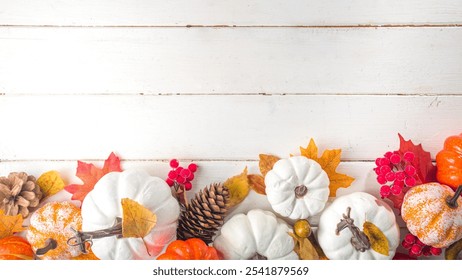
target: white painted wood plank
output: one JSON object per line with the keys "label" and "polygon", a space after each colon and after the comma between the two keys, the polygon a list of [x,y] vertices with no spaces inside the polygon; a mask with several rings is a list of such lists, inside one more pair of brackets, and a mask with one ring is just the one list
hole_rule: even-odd
{"label": "white painted wood plank", "polygon": [[127,94],[190,93],[194,94],[247,93],[283,93],[287,94],[310,93],[360,93],[434,93],[457,94],[462,92],[462,28],[386,28],[382,29],[314,28],[201,28],[197,29],[175,28],[13,28],[2,27],[0,31],[0,93],[9,94],[41,93],[52,94],[123,93]]}
{"label": "white painted wood plank", "polygon": [[344,160],[373,160],[387,151],[399,147],[397,133],[401,133],[406,138],[422,144],[434,156],[441,148],[447,136],[460,133],[460,121],[462,117],[462,96],[381,96],[359,95],[355,96],[331,95],[274,95],[270,96],[252,95],[172,95],[166,96],[146,95],[72,95],[66,96],[6,95],[0,97],[0,126],[3,132],[0,142],[0,160],[104,159],[112,151],[118,152],[125,159],[168,159],[175,157],[190,159],[246,160],[258,158],[258,153],[270,153],[280,156],[298,152],[298,146],[307,145],[310,138],[314,138],[322,150],[326,148],[342,148]]}
{"label": "white painted wood plank", "polygon": [[303,26],[350,25],[423,24],[462,24],[462,2],[455,0],[386,0],[356,0],[352,1],[336,0],[327,1],[313,0],[180,0],[173,1],[143,0],[134,1],[128,0],[73,0],[69,1],[51,0],[32,1],[22,0],[9,1],[5,0],[0,0],[0,24],[7,25],[49,25],[86,26],[113,26],[117,25],[134,26],[143,26],[164,25],[175,26],[198,25],[280,25]]}

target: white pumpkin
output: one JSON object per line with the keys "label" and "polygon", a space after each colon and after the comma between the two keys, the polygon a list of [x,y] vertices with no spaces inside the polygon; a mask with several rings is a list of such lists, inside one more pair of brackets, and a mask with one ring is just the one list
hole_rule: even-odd
{"label": "white pumpkin", "polygon": [[295,243],[292,237],[287,233],[293,230],[283,221],[279,219],[271,212],[258,209],[254,209],[245,214],[238,214],[234,216],[223,225],[218,236],[214,240],[213,245],[218,251],[222,253],[225,259],[289,259],[298,260],[298,255],[293,251]]}
{"label": "white pumpkin", "polygon": [[[377,259],[381,260],[388,259],[392,259],[399,244],[400,232],[394,213],[388,204],[367,193],[361,192],[356,192],[336,198],[333,203],[326,208],[321,215],[317,234],[319,244],[328,258],[334,260],[348,260]],[[379,253],[370,248],[363,251],[355,249],[352,231],[349,227],[345,227],[337,233],[338,224],[346,217],[348,208],[351,209],[349,216],[353,221],[354,226],[362,232],[365,221],[372,223],[380,229],[387,238],[389,245],[389,249],[388,256]]]}
{"label": "white pumpkin", "polygon": [[271,170],[266,174],[265,179],[266,191],[267,197],[274,211],[284,217],[288,217],[291,219],[305,219],[321,212],[324,208],[329,195],[329,179],[327,174],[316,161],[307,158],[303,156],[295,156],[286,159],[282,159],[276,162]]}
{"label": "white pumpkin", "polygon": [[101,230],[113,226],[117,218],[122,216],[121,198],[131,198],[156,214],[157,222],[153,229],[144,239],[146,247],[141,238],[118,238],[114,236],[98,239],[93,239],[92,251],[99,259],[155,259],[171,241],[176,239],[177,222],[180,210],[178,202],[171,194],[171,190],[164,180],[141,171],[126,171],[122,172],[113,172],[106,175],[99,180],[92,191],[88,193],[82,204],[82,231],[89,231]]}

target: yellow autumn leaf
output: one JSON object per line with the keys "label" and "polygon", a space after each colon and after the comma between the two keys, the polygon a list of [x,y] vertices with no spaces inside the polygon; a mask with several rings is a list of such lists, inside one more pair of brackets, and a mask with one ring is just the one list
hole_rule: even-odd
{"label": "yellow autumn leaf", "polygon": [[230,199],[229,200],[229,207],[232,207],[238,204],[244,200],[247,196],[250,190],[250,187],[247,172],[247,167],[246,167],[241,174],[232,177],[226,180],[224,184],[225,187],[228,188],[229,192]]}
{"label": "yellow autumn leaf", "polygon": [[291,232],[287,233],[292,237],[293,237],[295,243],[294,250],[298,255],[301,260],[318,260],[320,259],[316,249],[308,238],[302,238]]}
{"label": "yellow autumn leaf", "polygon": [[56,171],[52,170],[44,173],[37,179],[37,183],[39,186],[45,198],[46,197],[51,196],[55,194],[64,189],[65,184],[59,173]]}
{"label": "yellow autumn leaf", "polygon": [[3,210],[0,210],[0,239],[10,236],[17,232],[20,232],[26,229],[22,226],[23,222],[23,218],[21,214],[20,214],[13,216],[5,215]]}
{"label": "yellow autumn leaf", "polygon": [[248,178],[249,184],[251,189],[252,189],[256,192],[263,195],[266,195],[266,190],[265,192],[266,187],[264,181],[264,177],[260,175],[255,174],[251,174],[247,176]]}
{"label": "yellow autumn leaf", "polygon": [[260,161],[259,162],[259,166],[261,174],[262,174],[264,178],[268,172],[272,169],[274,165],[280,158],[275,156],[264,154],[260,154],[259,157]]}
{"label": "yellow autumn leaf", "polygon": [[349,187],[354,180],[354,178],[344,174],[338,173],[336,170],[340,163],[341,157],[341,149],[325,150],[320,158],[318,155],[318,148],[313,139],[309,139],[311,140],[306,148],[300,147],[301,155],[318,162],[323,169],[327,174],[329,178],[330,182],[329,186],[330,192],[329,197],[336,197],[336,192],[338,188],[345,188]]}
{"label": "yellow autumn leaf", "polygon": [[131,237],[140,238],[144,237],[153,229],[157,222],[156,214],[137,202],[131,199],[127,198],[123,198],[121,201],[123,213],[122,222],[122,236],[125,238]]}
{"label": "yellow autumn leaf", "polygon": [[383,255],[388,256],[389,254],[389,243],[387,238],[383,232],[374,224],[366,221],[363,225],[363,231],[370,241],[371,247],[373,250]]}

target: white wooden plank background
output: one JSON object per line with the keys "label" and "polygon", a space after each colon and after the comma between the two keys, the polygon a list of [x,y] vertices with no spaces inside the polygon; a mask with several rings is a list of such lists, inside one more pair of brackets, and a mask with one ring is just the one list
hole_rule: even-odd
{"label": "white wooden plank background", "polygon": [[154,28],[56,28],[2,27],[0,33],[0,93],[9,94],[121,94],[175,94],[180,93],[197,94],[212,93],[216,94],[247,93],[372,94],[408,93],[431,94],[460,94],[462,86],[462,48],[458,47],[462,45],[462,28],[331,28],[327,29],[311,28]]}
{"label": "white wooden plank background", "polygon": [[385,0],[355,0],[351,1],[337,0],[322,1],[318,0],[181,0],[172,1],[152,0],[101,0],[97,1],[89,0],[43,0],[39,1],[19,0],[12,1],[0,0],[0,24],[9,25],[49,25],[82,26],[168,26],[209,25],[244,26],[255,25],[276,26],[285,25],[300,26],[365,25],[423,25],[434,24],[445,25],[462,24],[462,8],[458,0]]}
{"label": "white wooden plank background", "polygon": [[[462,2],[455,0],[388,0],[323,1],[319,0],[225,0],[131,1],[124,0],[80,1],[43,0],[39,2],[0,0],[0,126],[3,132],[0,141],[0,176],[12,171],[25,171],[37,176],[50,169],[59,170],[69,183],[80,182],[75,176],[76,160],[88,160],[100,164],[112,150],[123,158],[123,168],[142,168],[154,175],[166,177],[169,159],[175,157],[187,162],[193,160],[201,166],[196,178],[194,190],[237,174],[247,165],[251,172],[257,172],[258,153],[270,153],[282,156],[298,152],[298,146],[306,145],[312,136],[321,148],[342,148],[344,157],[339,170],[356,178],[351,188],[338,190],[340,195],[355,191],[366,191],[378,196],[378,187],[373,170],[373,160],[384,152],[398,148],[397,132],[424,146],[434,157],[447,136],[461,132],[462,98]],[[243,209],[264,201],[261,196],[254,196],[244,202]]]}

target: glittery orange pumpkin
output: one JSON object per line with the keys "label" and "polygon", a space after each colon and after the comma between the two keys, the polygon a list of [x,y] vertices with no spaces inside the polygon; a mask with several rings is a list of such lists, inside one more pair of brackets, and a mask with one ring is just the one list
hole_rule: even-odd
{"label": "glittery orange pumpkin", "polygon": [[44,205],[33,214],[30,220],[30,225],[27,232],[27,238],[29,242],[39,258],[44,259],[66,260],[79,256],[81,252],[78,246],[71,246],[67,244],[68,239],[75,236],[73,229],[81,231],[82,221],[80,209],[69,202],[51,202]]}
{"label": "glittery orange pumpkin", "polygon": [[442,248],[446,247],[458,240],[462,238],[462,199],[460,195],[462,191],[462,186],[455,192],[448,186],[437,183],[428,183],[411,188],[405,195],[401,210],[402,217],[411,233],[418,237],[422,242],[433,247]]}

